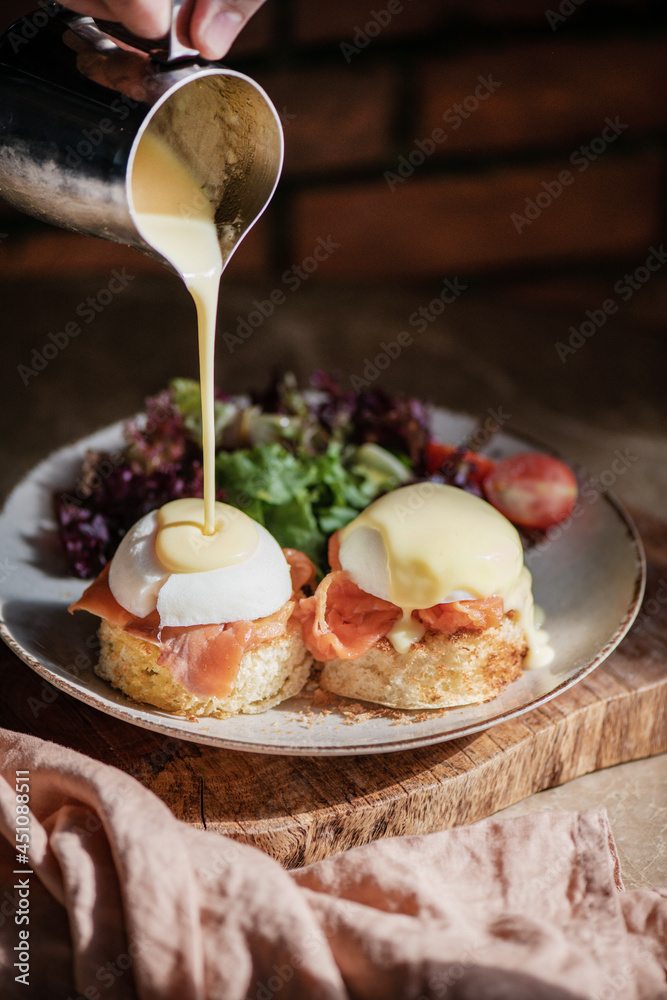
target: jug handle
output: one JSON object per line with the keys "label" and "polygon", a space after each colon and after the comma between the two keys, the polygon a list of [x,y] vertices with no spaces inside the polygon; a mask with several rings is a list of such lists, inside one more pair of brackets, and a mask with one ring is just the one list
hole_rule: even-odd
{"label": "jug handle", "polygon": [[[172,0],[172,12],[170,29],[166,35],[159,39],[147,39],[134,35],[120,23],[96,18],[79,19],[76,28],[78,34],[85,32],[85,39],[101,51],[110,47],[106,42],[120,41],[148,54],[154,61],[165,64],[202,59],[197,50],[184,45],[177,36],[177,23],[187,0]],[[95,27],[100,30],[98,34]]]}

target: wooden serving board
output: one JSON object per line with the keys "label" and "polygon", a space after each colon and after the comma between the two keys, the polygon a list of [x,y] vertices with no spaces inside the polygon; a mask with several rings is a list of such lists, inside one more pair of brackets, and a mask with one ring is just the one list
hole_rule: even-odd
{"label": "wooden serving board", "polygon": [[160,796],[181,820],[258,846],[288,867],[300,866],[383,836],[422,833],[476,821],[539,791],[592,771],[667,750],[667,526],[650,517],[634,513],[648,556],[648,586],[643,608],[631,632],[607,661],[581,682],[538,709],[477,735],[401,753],[344,758],[276,757],[211,748],[156,735],[110,717],[55,690],[3,646],[0,651],[0,725],[50,739],[129,772]]}

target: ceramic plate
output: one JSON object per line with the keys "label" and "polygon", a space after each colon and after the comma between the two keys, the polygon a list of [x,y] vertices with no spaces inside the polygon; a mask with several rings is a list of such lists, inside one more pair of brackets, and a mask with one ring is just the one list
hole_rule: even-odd
{"label": "ceramic plate", "polygon": [[[533,575],[535,601],[545,609],[547,627],[556,656],[550,666],[525,673],[492,702],[443,711],[361,716],[353,720],[336,710],[318,710],[308,701],[296,697],[261,715],[236,717],[225,720],[189,720],[132,702],[93,673],[97,619],[85,613],[69,615],[66,608],[85,588],[83,581],[65,577],[50,504],[54,489],[71,490],[87,448],[115,450],[122,442],[120,423],[56,452],[35,468],[11,494],[0,517],[0,546],[4,570],[0,584],[1,635],[17,655],[50,683],[81,701],[122,720],[173,737],[229,748],[276,754],[317,755],[347,755],[401,751],[475,733],[534,708],[582,679],[608,656],[628,630],[639,608],[644,587],[645,563],[637,532],[625,511],[610,494],[586,495],[579,518],[572,518],[556,531],[556,537],[528,554],[526,561]],[[461,441],[473,428],[471,419],[439,410],[434,417],[434,431],[444,441]],[[488,452],[494,459],[536,446],[519,438],[501,433]]]}

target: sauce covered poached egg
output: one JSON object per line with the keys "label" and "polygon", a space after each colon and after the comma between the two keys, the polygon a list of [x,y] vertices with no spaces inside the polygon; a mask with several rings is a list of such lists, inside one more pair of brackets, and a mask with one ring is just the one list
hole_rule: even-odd
{"label": "sauce covered poached egg", "polygon": [[535,631],[530,572],[524,567],[521,541],[515,527],[487,502],[456,487],[428,482],[400,488],[379,498],[340,532],[339,564],[353,582],[364,591],[399,607],[402,614],[387,636],[397,652],[404,652],[424,635],[425,628],[412,612],[455,601],[502,597],[505,611],[515,610],[520,613],[529,646],[529,666],[542,666],[551,658],[546,635]]}

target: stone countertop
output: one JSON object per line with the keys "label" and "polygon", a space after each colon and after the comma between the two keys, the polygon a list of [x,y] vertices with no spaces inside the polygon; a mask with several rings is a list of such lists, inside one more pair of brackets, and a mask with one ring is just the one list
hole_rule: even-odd
{"label": "stone countertop", "polygon": [[[623,500],[667,520],[667,395],[665,391],[665,312],[631,303],[589,336],[575,335],[586,319],[586,305],[571,296],[552,301],[464,289],[445,305],[439,297],[443,285],[417,289],[305,286],[294,292],[275,286],[224,285],[218,328],[217,382],[228,392],[264,385],[273,369],[292,369],[303,381],[317,368],[339,371],[350,389],[363,381],[420,396],[440,406],[477,415],[501,414],[505,431],[528,435],[587,468],[601,486],[612,489]],[[0,491],[4,495],[19,478],[52,449],[139,409],[144,396],[161,388],[173,375],[198,375],[194,308],[175,278],[134,273],[130,263],[109,294],[111,275],[0,282],[5,359],[0,407]],[[610,768],[538,794],[506,811],[514,814],[536,809],[578,809],[606,805],[619,846],[626,885],[667,885],[667,856],[664,851],[667,816],[667,756]],[[268,317],[271,290],[284,290],[284,300]]]}

